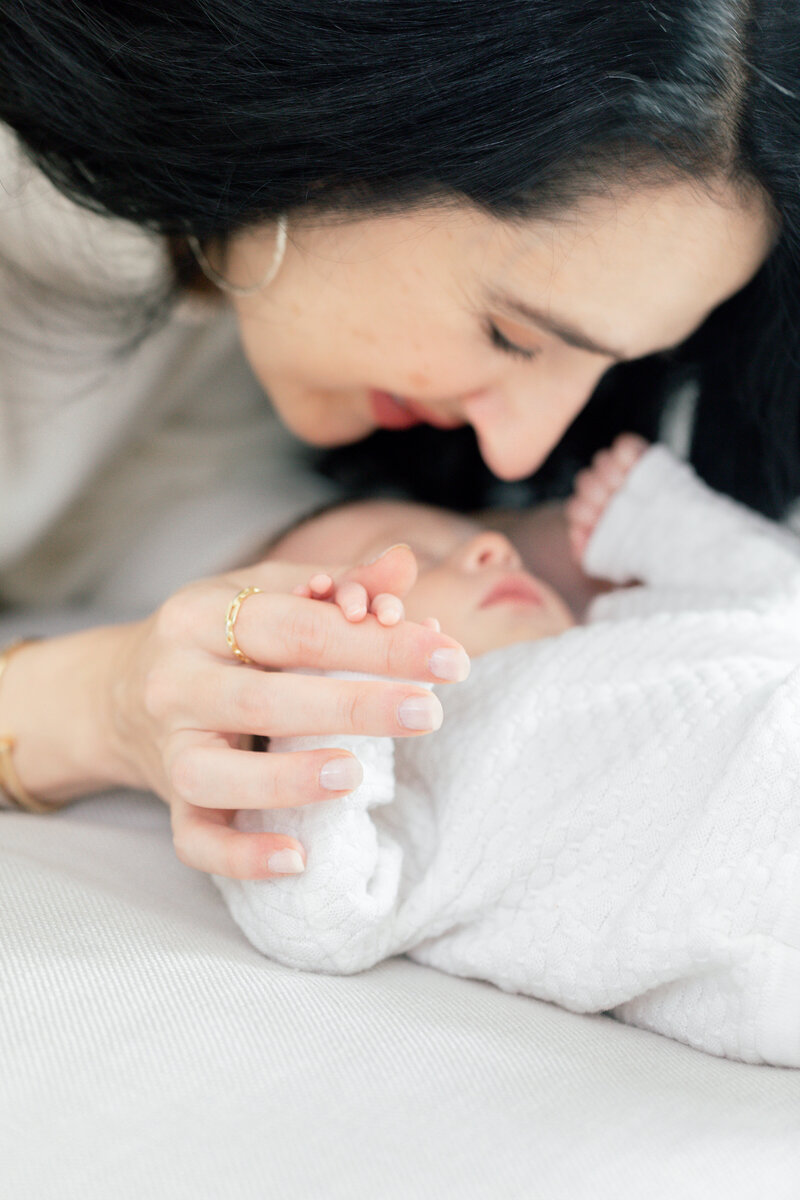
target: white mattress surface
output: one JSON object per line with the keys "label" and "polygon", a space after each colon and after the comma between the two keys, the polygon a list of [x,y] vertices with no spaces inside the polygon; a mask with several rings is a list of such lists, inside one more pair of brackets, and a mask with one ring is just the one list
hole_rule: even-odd
{"label": "white mattress surface", "polygon": [[353,977],[313,976],[277,966],[256,953],[233,924],[211,879],[179,864],[172,849],[167,810],[152,797],[128,793],[85,799],[51,818],[9,813],[0,815],[0,1195],[18,1200],[252,1200],[315,1197],[331,1200],[392,1200],[403,1197],[523,1200],[709,1200],[795,1200],[800,1194],[800,1072],[722,1061],[601,1016],[584,1017],[396,958]]}

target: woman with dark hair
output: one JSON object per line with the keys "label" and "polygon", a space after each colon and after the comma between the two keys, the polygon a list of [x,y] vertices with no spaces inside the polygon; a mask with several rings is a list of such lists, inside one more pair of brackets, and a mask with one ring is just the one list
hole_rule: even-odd
{"label": "woman with dark hair", "polygon": [[[321,498],[310,473],[286,472],[287,448],[243,362],[300,441],[326,447],[357,443],[361,460],[415,481],[420,496],[470,508],[502,495],[496,482],[532,479],[530,494],[558,494],[571,471],[623,427],[654,437],[679,382],[696,389],[691,458],[708,482],[777,517],[800,492],[800,6],[796,0],[510,0],[501,6],[466,0],[209,0],[171,4],[57,0],[44,7],[6,0],[0,58],[0,116],[9,129],[0,214],[5,336],[0,341],[0,594],[13,603],[130,599],[133,580],[159,555],[206,580],[177,590],[150,618],[26,644],[8,656],[0,690],[1,781],[17,804],[54,802],[113,783],[154,789],[170,804],[177,852],[190,866],[243,879],[293,868],[283,852],[302,849],[289,838],[231,830],[233,808],[297,805],[356,787],[360,769],[347,755],[254,755],[246,735],[427,732],[441,720],[438,702],[422,687],[304,677],[297,668],[347,668],[427,682],[464,678],[463,651],[433,627],[335,622],[336,610],[290,594],[298,576],[271,563],[219,576],[255,531],[240,520],[245,496],[263,534],[263,498],[274,504],[276,526]],[[402,548],[350,573],[355,604],[410,585],[415,563]],[[200,493],[204,556],[191,556],[183,503]],[[232,479],[243,488],[225,505]]]}

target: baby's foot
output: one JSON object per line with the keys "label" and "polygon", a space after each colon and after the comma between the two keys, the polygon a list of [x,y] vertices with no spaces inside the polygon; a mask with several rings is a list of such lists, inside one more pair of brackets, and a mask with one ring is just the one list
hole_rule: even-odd
{"label": "baby's foot", "polygon": [[566,506],[569,539],[573,555],[578,563],[582,562],[583,556],[591,536],[599,520],[613,496],[622,485],[633,467],[649,447],[649,443],[638,435],[627,433],[618,436],[610,448],[598,452],[594,457],[590,466],[577,474],[573,494]]}

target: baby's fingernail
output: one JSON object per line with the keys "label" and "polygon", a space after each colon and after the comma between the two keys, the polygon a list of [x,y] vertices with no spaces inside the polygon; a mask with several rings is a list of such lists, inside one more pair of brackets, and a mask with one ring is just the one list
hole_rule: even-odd
{"label": "baby's fingernail", "polygon": [[439,621],[434,616],[423,619],[422,625],[436,632],[441,632],[441,626]]}
{"label": "baby's fingernail", "polygon": [[470,670],[470,661],[465,651],[459,648],[440,648],[433,652],[427,662],[431,673],[440,679],[453,682],[460,682],[468,677]]}
{"label": "baby's fingernail", "polygon": [[408,697],[398,706],[397,715],[399,723],[406,729],[417,731],[434,731],[440,728],[443,718],[443,711],[439,700],[432,695],[421,696],[416,695]]}
{"label": "baby's fingernail", "polygon": [[389,593],[377,595],[373,603],[373,608],[378,618],[379,622],[385,625],[394,625],[404,618],[404,607],[402,601],[397,597]]}
{"label": "baby's fingernail", "polygon": [[312,591],[323,592],[330,590],[333,585],[333,580],[328,574],[317,574],[310,579],[309,586]]}
{"label": "baby's fingernail", "polygon": [[294,849],[282,849],[272,854],[267,861],[267,867],[272,873],[281,874],[299,874],[304,872],[305,866],[302,856]]}
{"label": "baby's fingernail", "polygon": [[403,547],[410,549],[410,546],[406,543],[396,543],[379,553],[379,554],[363,563],[362,565],[367,566],[373,565],[392,550],[396,548]]}
{"label": "baby's fingernail", "polygon": [[363,782],[363,770],[358,760],[351,757],[338,757],[324,764],[320,771],[319,782],[322,788],[333,791],[354,791]]}

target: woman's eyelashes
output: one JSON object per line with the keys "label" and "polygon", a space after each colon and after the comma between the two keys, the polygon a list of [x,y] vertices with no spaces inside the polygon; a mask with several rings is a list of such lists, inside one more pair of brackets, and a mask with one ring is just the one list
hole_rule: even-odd
{"label": "woman's eyelashes", "polygon": [[488,329],[491,342],[497,348],[504,352],[524,359],[530,361],[536,358],[540,352],[538,349],[527,349],[520,346],[506,338],[493,322],[488,322]]}

